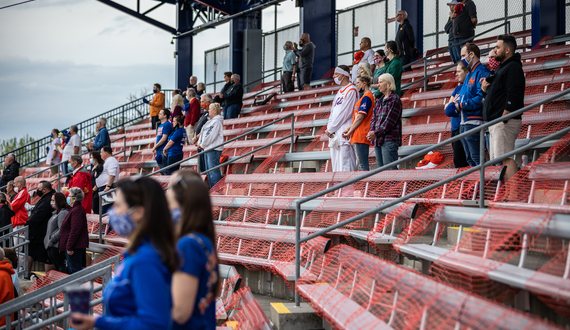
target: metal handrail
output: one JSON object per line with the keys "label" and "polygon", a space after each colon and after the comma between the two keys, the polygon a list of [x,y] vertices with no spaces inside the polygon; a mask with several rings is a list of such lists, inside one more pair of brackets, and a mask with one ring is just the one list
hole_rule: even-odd
{"label": "metal handrail", "polygon": [[[28,266],[29,242],[29,230],[28,226],[26,226],[17,229],[13,229],[8,233],[0,237],[0,242],[6,246],[11,248],[17,251],[21,246],[23,251],[24,259],[23,265],[19,265],[23,268],[23,272],[18,272],[18,277],[23,278],[21,277],[27,276],[29,271]],[[2,231],[7,229],[13,225],[9,225],[1,228]],[[19,243],[13,242],[14,238],[17,238]],[[20,256],[21,252],[15,252]],[[8,244],[4,244],[5,241]],[[23,233],[23,236],[20,235]]]}
{"label": "metal handrail", "polygon": [[[20,330],[20,325],[25,322],[42,319],[40,323],[34,324],[25,329],[41,329],[58,321],[63,320],[63,328],[68,329],[67,319],[71,313],[69,310],[69,302],[65,290],[67,287],[84,284],[91,281],[90,292],[92,298],[94,293],[102,291],[107,283],[111,280],[113,267],[117,267],[120,262],[120,256],[118,255],[96,264],[94,264],[67,277],[65,281],[60,281],[52,283],[46,286],[41,290],[35,291],[19,297],[13,300],[8,304],[4,304],[0,305],[0,317],[6,317],[6,326],[0,327],[0,330],[15,328]],[[11,320],[11,315],[38,305],[43,306],[38,309],[29,311],[29,314],[20,315],[20,318],[17,323]],[[100,277],[104,277],[100,288],[94,288],[93,281]],[[102,303],[102,298],[98,298],[90,301],[90,306],[92,307]],[[50,299],[63,292],[65,293],[63,302],[57,302],[57,299]],[[46,301],[52,302],[48,308],[41,303]],[[43,314],[55,315],[44,320]],[[63,307],[64,312],[60,314],[57,313],[57,309]]]}
{"label": "metal handrail", "polygon": [[[479,186],[479,207],[484,208],[484,188],[485,168],[519,153],[525,151],[553,138],[558,137],[570,132],[570,126],[530,143],[492,160],[485,162],[485,130],[489,127],[498,123],[523,114],[524,112],[537,107],[548,102],[553,101],[570,93],[570,89],[568,89],[491,121],[471,129],[465,132],[439,143],[432,145],[398,160],[338,184],[307,197],[294,200],[296,229],[295,258],[295,282],[300,278],[300,244],[314,238],[325,234],[335,229],[356,221],[402,202],[440,186],[479,170],[480,171]],[[309,201],[325,195],[337,190],[394,167],[419,156],[423,156],[431,151],[462,139],[477,132],[480,134],[480,164],[455,175],[389,202],[385,203],[378,207],[365,212],[323,229],[301,238],[301,205]],[[298,291],[295,289],[295,302],[296,306],[300,306],[300,297]]]}
{"label": "metal handrail", "polygon": [[[103,117],[107,118],[109,124],[114,117],[120,120],[120,124],[114,127],[108,128],[111,130],[119,127],[123,127],[127,124],[144,117],[146,114],[127,120],[125,117],[125,111],[130,110],[138,106],[145,105],[142,101],[142,99],[154,95],[151,93],[135,100],[129,102],[83,121],[75,124],[78,128],[83,129],[88,127],[82,127],[98,118]],[[1,159],[11,153],[15,153],[17,158],[32,152],[38,153],[34,161],[30,161],[26,163],[22,162],[20,166],[22,167],[35,163],[44,157],[39,157],[40,151],[51,143],[51,136],[46,136],[44,137],[8,152],[4,154],[0,155],[0,159]],[[82,136],[82,143],[95,137],[97,134],[88,137]],[[160,90],[166,94],[173,91],[169,89]],[[121,109],[124,111],[113,113]],[[91,126],[96,124],[96,122],[92,123]]]}
{"label": "metal handrail", "polygon": [[[438,51],[405,65],[401,68],[406,69],[417,63],[423,62],[424,76],[424,90],[427,90],[427,65],[428,59],[436,55],[438,55],[458,46],[465,44],[472,41],[476,38],[480,36],[490,32],[500,27],[505,26],[507,27],[507,34],[511,35],[510,34],[510,20],[503,23],[485,31],[459,42],[443,48]],[[446,70],[452,66],[451,64]],[[428,77],[434,76],[433,74]]]}
{"label": "metal handrail", "polygon": [[[263,149],[278,143],[289,138],[291,139],[290,148],[290,152],[293,152],[294,141],[295,137],[294,132],[295,113],[291,113],[283,117],[274,120],[264,125],[255,128],[220,144],[209,148],[195,154],[189,157],[150,173],[149,173],[144,176],[152,176],[158,174],[182,164],[183,163],[198,157],[225,145],[235,141],[243,137],[254,133],[277,122],[282,121],[288,118],[291,118],[291,133],[278,139],[230,160],[224,163],[220,164],[201,173],[202,174],[206,174],[217,169],[234,163],[243,158]],[[103,214],[102,209],[102,196],[108,195],[117,190],[117,188],[114,188],[107,191],[99,192],[99,243],[103,243],[102,232],[102,224],[103,226],[102,218],[107,214]]]}

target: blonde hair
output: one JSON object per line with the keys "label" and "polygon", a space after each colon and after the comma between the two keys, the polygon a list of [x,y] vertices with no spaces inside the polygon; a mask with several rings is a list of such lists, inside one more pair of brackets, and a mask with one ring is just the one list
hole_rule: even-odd
{"label": "blonde hair", "polygon": [[171,107],[172,111],[173,111],[176,106],[180,106],[183,107],[184,105],[184,100],[182,96],[178,94],[173,96]]}
{"label": "blonde hair", "polygon": [[372,76],[371,67],[369,63],[365,61],[360,61],[358,65],[358,68],[361,76],[364,73],[370,77]]}
{"label": "blonde hair", "polygon": [[388,73],[384,73],[377,78],[387,83],[390,91],[394,91],[396,90],[395,81],[392,75]]}
{"label": "blonde hair", "polygon": [[216,109],[218,116],[221,112],[221,105],[219,103],[215,102],[213,103],[211,103],[210,107],[214,106],[214,108]]}

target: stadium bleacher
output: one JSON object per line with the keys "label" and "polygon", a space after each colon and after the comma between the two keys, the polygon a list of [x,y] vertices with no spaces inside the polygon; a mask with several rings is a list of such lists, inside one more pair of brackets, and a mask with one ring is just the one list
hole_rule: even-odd
{"label": "stadium bleacher", "polygon": [[[224,121],[224,135],[227,140],[290,114],[294,114],[294,143],[286,139],[224,168],[224,178],[211,190],[220,261],[226,265],[238,264],[253,270],[272,272],[292,291],[296,288],[321,316],[336,328],[411,328],[439,324],[448,328],[511,328],[515,329],[552,328],[554,324],[539,320],[529,306],[517,311],[500,303],[510,302],[520,290],[531,293],[563,318],[570,318],[570,243],[568,192],[570,179],[568,162],[570,135],[542,145],[525,154],[531,160],[511,179],[504,183],[504,167],[486,167],[484,192],[485,208],[479,208],[479,173],[473,173],[378,213],[301,244],[301,280],[295,284],[295,217],[294,200],[331,187],[361,174],[357,172],[331,173],[327,141],[322,136],[330,110],[330,105],[338,88],[329,78],[312,82],[313,89],[276,95],[264,105],[255,105],[279,90],[279,81],[263,83],[245,96],[244,108],[238,118]],[[394,171],[385,171],[302,206],[301,238],[305,236],[462,172],[452,167],[450,146],[438,149],[446,158],[436,169],[414,170],[415,162]],[[398,153],[402,157],[450,138],[449,119],[443,113],[443,107],[456,84],[449,70],[431,77],[428,91],[422,90],[423,67],[414,66],[414,71],[403,74],[402,85],[409,84],[404,95],[403,144]],[[570,47],[565,45],[530,50],[527,46],[530,30],[514,33],[520,41],[526,79],[525,105],[532,104],[567,88],[569,80],[567,54]],[[222,294],[217,303],[217,317],[229,326],[239,324],[244,328],[271,328],[258,303],[236,272],[224,278]],[[112,144],[114,153],[125,150],[125,157],[120,153],[121,176],[146,174],[158,170],[151,149],[155,141],[149,120],[128,126],[111,136],[111,140],[125,137],[125,141]],[[570,125],[569,99],[565,97],[526,112],[516,146],[528,144],[531,140],[548,135]],[[227,145],[222,153],[231,160],[288,134],[291,129],[291,120],[274,124]],[[117,253],[129,241],[112,231],[105,236],[106,243],[115,246],[102,255]],[[442,53],[429,62],[428,75],[450,64],[448,53]],[[51,271],[34,286],[33,291],[65,277]],[[88,216],[93,242],[100,231],[98,216]],[[27,185],[30,190],[48,176],[47,171],[36,178],[28,178]],[[423,275],[382,259],[399,262],[410,268],[419,260]],[[41,166],[23,169],[20,175],[32,175],[45,168]],[[197,154],[196,146],[184,146],[184,158]],[[487,38],[476,42],[482,47],[492,45],[496,39]],[[152,176],[166,188],[169,176]],[[196,169],[196,161],[189,161],[184,166]],[[370,163],[375,164],[374,152],[371,148]]]}

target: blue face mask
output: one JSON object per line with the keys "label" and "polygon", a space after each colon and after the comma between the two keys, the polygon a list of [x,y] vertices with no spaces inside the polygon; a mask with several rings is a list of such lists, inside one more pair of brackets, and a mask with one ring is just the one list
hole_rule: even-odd
{"label": "blue face mask", "polygon": [[157,93],[159,91],[157,89],[153,89],[153,93]]}
{"label": "blue face mask", "polygon": [[94,165],[94,162],[92,158],[90,161],[91,166],[92,165]]}
{"label": "blue face mask", "polygon": [[109,222],[113,229],[116,233],[122,236],[128,236],[134,229],[135,225],[131,217],[131,213],[130,209],[127,213],[121,214],[116,214],[113,208],[111,208],[108,213],[109,218]]}
{"label": "blue face mask", "polygon": [[172,220],[176,226],[179,222],[181,217],[181,210],[178,208],[170,210]]}
{"label": "blue face mask", "polygon": [[67,200],[67,204],[72,205],[71,198],[69,197],[67,197],[66,202]]}
{"label": "blue face mask", "polygon": [[72,167],[69,163],[67,166],[69,171],[72,172],[74,171],[73,165]]}
{"label": "blue face mask", "polygon": [[286,46],[283,46],[283,48],[286,52],[287,50]]}

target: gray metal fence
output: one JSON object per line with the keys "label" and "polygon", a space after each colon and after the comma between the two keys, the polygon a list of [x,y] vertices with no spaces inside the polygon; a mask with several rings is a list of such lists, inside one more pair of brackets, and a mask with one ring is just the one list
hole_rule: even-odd
{"label": "gray metal fence", "polygon": [[18,258],[18,266],[14,269],[17,273],[19,278],[23,278],[23,277],[28,275],[29,271],[28,266],[29,244],[29,233],[28,226],[20,227],[22,228],[13,229],[12,224],[4,227],[0,228],[0,233],[4,233],[6,234],[0,237],[0,247],[10,248],[14,249]]}
{"label": "gray metal fence", "polygon": [[230,70],[230,48],[229,44],[228,44],[209,50],[205,51],[205,78],[206,90],[210,92],[219,92],[223,87],[225,83],[223,79],[224,73]]}
{"label": "gray metal fence", "polygon": [[[293,24],[276,30],[265,33],[263,33],[263,76],[267,76],[264,80],[264,82],[272,81],[280,79],[283,60],[285,53],[283,46],[287,41],[298,42],[300,37],[299,24]],[[272,73],[273,71],[273,75],[269,75]]]}

